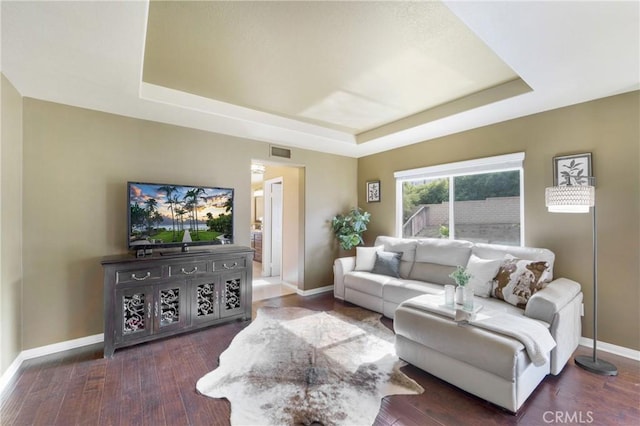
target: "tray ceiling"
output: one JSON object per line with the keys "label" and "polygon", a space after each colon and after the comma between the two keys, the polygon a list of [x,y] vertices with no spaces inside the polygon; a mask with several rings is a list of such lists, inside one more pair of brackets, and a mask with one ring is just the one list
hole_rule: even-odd
{"label": "tray ceiling", "polygon": [[640,69],[639,2],[166,2],[94,2],[2,1],[2,71],[23,96],[278,144],[358,157],[535,113],[639,89]]}
{"label": "tray ceiling", "polygon": [[232,104],[311,123],[356,135],[461,98],[501,85],[520,78],[441,2],[152,2],[150,6],[145,49],[143,81]]}

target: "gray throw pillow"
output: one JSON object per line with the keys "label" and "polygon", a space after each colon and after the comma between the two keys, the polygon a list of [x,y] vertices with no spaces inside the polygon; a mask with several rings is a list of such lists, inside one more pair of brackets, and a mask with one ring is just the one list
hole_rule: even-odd
{"label": "gray throw pillow", "polygon": [[402,256],[402,253],[379,251],[381,252],[376,252],[376,258],[374,266],[371,272],[377,274],[385,275],[397,278],[401,277],[400,276],[400,260]]}

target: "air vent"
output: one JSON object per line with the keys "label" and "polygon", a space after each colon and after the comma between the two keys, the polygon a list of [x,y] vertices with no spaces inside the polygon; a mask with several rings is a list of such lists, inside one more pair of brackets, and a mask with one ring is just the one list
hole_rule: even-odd
{"label": "air vent", "polygon": [[291,159],[291,150],[289,149],[273,146],[271,146],[271,157],[275,157]]}

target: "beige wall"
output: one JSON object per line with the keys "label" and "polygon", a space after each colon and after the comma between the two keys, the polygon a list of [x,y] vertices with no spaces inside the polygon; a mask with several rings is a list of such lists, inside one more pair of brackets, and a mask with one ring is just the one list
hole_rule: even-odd
{"label": "beige wall", "polygon": [[[126,184],[127,180],[227,186],[235,188],[235,235],[237,244],[250,245],[251,203],[250,165],[252,159],[268,160],[269,144],[113,115],[30,99],[24,99],[24,301],[32,315],[25,315],[23,350],[102,332],[102,272],[99,260],[104,256],[126,251]],[[306,193],[304,225],[306,237],[303,251],[304,279],[298,287],[307,290],[332,284],[331,264],[337,253],[331,243],[332,236],[326,223],[346,205],[356,203],[356,159],[293,149],[291,163],[305,167],[305,175],[300,179]]]}
{"label": "beige wall", "polygon": [[593,299],[591,265],[591,215],[568,215],[547,213],[544,203],[544,188],[552,185],[552,157],[562,154],[592,152],[597,185],[599,305],[598,340],[638,350],[640,346],[640,317],[638,303],[640,299],[640,226],[640,175],[639,92],[633,92],[506,122],[362,158],[358,162],[358,186],[359,200],[365,200],[365,181],[381,179],[382,199],[380,203],[359,203],[372,214],[372,221],[365,237],[370,245],[377,234],[393,235],[395,231],[395,171],[522,151],[526,153],[524,168],[525,223],[525,245],[547,247],[556,253],[555,275],[568,277],[581,283],[585,294],[585,317],[583,321],[583,336],[592,336]]}
{"label": "beige wall", "polygon": [[[333,273],[332,268],[334,259],[338,257],[339,247],[331,227],[331,220],[336,214],[344,213],[357,204],[357,163],[356,159],[349,159],[338,157],[340,161],[336,161],[335,156],[317,153],[312,153],[315,166],[321,170],[317,173],[312,173],[307,166],[304,177],[305,183],[305,236],[304,253],[305,265],[314,265],[313,269],[305,266],[304,290],[310,290],[317,286],[312,283],[321,283],[327,285],[333,285]],[[351,160],[356,165],[353,169],[349,167]]]}
{"label": "beige wall", "polygon": [[0,376],[4,373],[20,352],[22,343],[21,328],[22,304],[21,300],[22,280],[22,99],[10,82],[2,74],[0,93],[1,91],[0,124],[1,128],[0,155],[0,293]]}

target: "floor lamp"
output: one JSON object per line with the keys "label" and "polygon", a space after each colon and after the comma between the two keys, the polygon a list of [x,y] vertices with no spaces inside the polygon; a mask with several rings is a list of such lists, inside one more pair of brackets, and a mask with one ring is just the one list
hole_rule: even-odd
{"label": "floor lamp", "polygon": [[[618,374],[617,368],[612,364],[608,362],[597,358],[597,302],[598,298],[597,289],[597,243],[596,220],[595,191],[595,187],[591,185],[566,185],[546,188],[545,193],[545,201],[549,212],[566,213],[587,213],[592,209],[593,253],[593,353],[591,357],[583,355],[577,356],[574,358],[576,364],[584,369],[597,374],[614,376]],[[589,177],[591,183],[595,178]]]}

